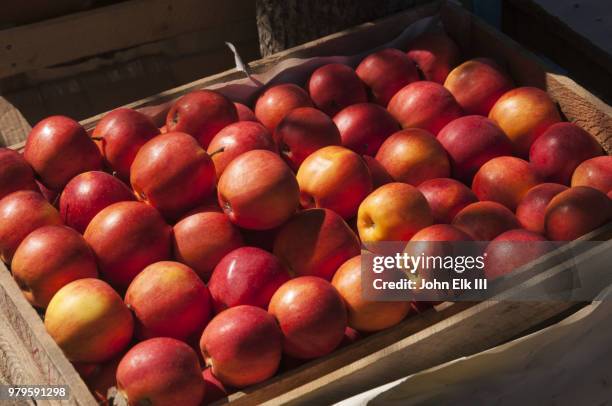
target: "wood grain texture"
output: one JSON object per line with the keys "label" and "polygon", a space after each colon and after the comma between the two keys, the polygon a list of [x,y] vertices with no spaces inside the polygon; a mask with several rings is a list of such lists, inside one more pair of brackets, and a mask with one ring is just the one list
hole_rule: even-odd
{"label": "wood grain texture", "polygon": [[0,77],[12,75],[22,72],[65,62],[92,55],[130,47],[229,22],[249,18],[255,19],[254,1],[248,0],[230,0],[226,1],[198,0],[131,0],[113,5],[28,25],[7,29],[0,31]]}

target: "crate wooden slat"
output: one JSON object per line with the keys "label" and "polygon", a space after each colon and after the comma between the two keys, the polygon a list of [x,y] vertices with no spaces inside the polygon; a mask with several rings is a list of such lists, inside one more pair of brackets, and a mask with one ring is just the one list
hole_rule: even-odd
{"label": "crate wooden slat", "polygon": [[[231,395],[228,400],[239,405],[263,404],[313,404],[328,403],[402,375],[465,355],[471,354],[504,342],[558,318],[562,315],[581,307],[585,303],[565,302],[534,302],[489,301],[478,304],[470,303],[445,304],[409,319],[393,328],[368,337],[357,343],[255,386]],[[446,29],[462,48],[476,55],[493,56],[504,62],[519,84],[539,86],[546,89],[558,103],[565,116],[596,136],[608,152],[612,151],[612,112],[610,107],[568,78],[552,71],[518,45],[454,4],[435,2],[394,16],[317,40],[249,64],[254,71],[263,71],[283,58],[356,53],[388,41],[396,36],[410,23],[440,11]],[[23,298],[6,270],[0,268],[0,298],[9,304],[0,308],[8,317],[23,321],[11,324],[28,331],[32,338],[24,344],[33,352],[47,354],[37,369],[46,368],[55,372],[46,376],[49,382],[72,382],[78,390],[72,391],[79,397],[76,401],[87,405],[92,396],[82,392],[83,384],[46,333],[39,319]],[[240,72],[231,70],[131,103],[132,108],[150,107],[173,99],[191,90],[242,77]],[[549,271],[523,282],[521,288],[555,284],[564,269],[561,256],[551,255]],[[612,225],[608,225],[584,238],[608,241],[612,232]],[[81,122],[88,128],[94,127],[101,115]],[[23,363],[32,362],[24,357]]]}
{"label": "crate wooden slat", "polygon": [[18,27],[0,30],[0,77],[7,76],[74,60],[91,55],[130,47],[163,39],[233,21],[250,19],[254,22],[255,16],[254,0],[228,0],[224,1],[202,0],[130,0],[116,4]]}

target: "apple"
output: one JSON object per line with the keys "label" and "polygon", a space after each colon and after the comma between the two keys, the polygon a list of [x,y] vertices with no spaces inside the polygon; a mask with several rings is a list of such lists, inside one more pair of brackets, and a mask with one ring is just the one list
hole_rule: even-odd
{"label": "apple", "polygon": [[359,77],[351,67],[340,63],[330,63],[322,66],[316,69],[311,75],[307,85],[308,91],[313,102],[316,107],[331,117],[344,108],[354,104],[367,102],[367,93],[364,85]]}
{"label": "apple", "polygon": [[241,247],[229,253],[218,263],[213,272],[208,285],[212,296],[215,312],[219,313],[228,308],[243,305],[251,305],[266,309],[274,292],[284,283],[290,279],[289,274],[278,258],[268,252],[256,247]]}
{"label": "apple", "polygon": [[347,324],[347,310],[342,298],[336,289],[326,280],[313,276],[300,276],[287,282],[278,289],[272,298],[268,310],[271,315],[275,317],[283,336],[283,350],[285,354],[300,359],[310,359],[320,357],[329,353],[336,349],[342,341]]}
{"label": "apple", "polygon": [[513,211],[515,210],[521,200],[530,189],[540,183],[540,178],[531,164],[519,158],[508,156],[503,156],[494,158],[485,163],[478,171],[474,177],[472,185],[472,189],[479,200],[483,201],[487,200],[501,203]]}
{"label": "apple", "polygon": [[140,148],[131,167],[130,182],[135,193],[138,198],[156,208],[167,219],[176,220],[183,214],[197,206],[213,193],[216,179],[214,164],[206,152],[193,137],[185,133],[172,132],[155,137]]}
{"label": "apple", "polygon": [[408,183],[416,186],[429,179],[449,177],[451,169],[447,154],[443,147],[432,134],[424,130],[416,128],[410,128],[395,133],[386,139],[376,154],[376,158],[396,182]]}
{"label": "apple", "polygon": [[386,109],[376,104],[370,103],[361,103],[346,107],[334,116],[334,121],[340,133],[342,145],[360,154],[364,154],[374,156],[383,142],[386,138],[400,129],[399,125]]}
{"label": "apple", "polygon": [[212,307],[210,292],[204,283],[192,269],[181,263],[170,261],[160,261],[152,264],[143,269],[131,282],[125,294],[125,302],[135,316],[135,337],[142,340],[158,337],[169,337],[184,341],[194,338],[200,334],[210,319]]}
{"label": "apple", "polygon": [[410,128],[414,127],[426,130],[435,135],[447,124],[457,118],[463,115],[463,111],[453,96],[448,90],[438,83],[426,81],[417,81],[406,86],[397,92],[389,102],[388,109],[391,114],[400,124],[404,128]]}
{"label": "apple", "polygon": [[277,148],[271,133],[268,129],[258,122],[250,121],[240,121],[229,125],[217,133],[208,146],[207,152],[211,157],[215,167],[217,179],[219,178],[229,163],[238,156],[245,152],[257,149],[268,150],[273,152],[277,152]]}
{"label": "apple", "polygon": [[238,116],[238,120],[241,121],[250,121],[259,122],[259,121],[255,115],[251,108],[242,103],[234,102],[234,105],[236,109]]}
{"label": "apple", "polygon": [[513,148],[512,143],[497,124],[485,117],[473,115],[458,118],[446,125],[438,134],[437,138],[447,152],[451,162],[453,177],[463,181],[469,183],[480,167],[493,158],[500,156],[511,155]]}
{"label": "apple", "polygon": [[554,196],[568,189],[568,187],[564,185],[553,183],[541,183],[529,189],[520,202],[516,209],[516,216],[522,227],[529,231],[541,234],[545,234],[544,221],[546,208]]}
{"label": "apple", "polygon": [[494,105],[489,113],[489,118],[493,120],[504,132],[513,143],[515,152],[521,157],[527,157],[532,144],[547,128],[561,120],[557,107],[553,101],[545,91],[534,87],[520,87],[506,92]]}
{"label": "apple", "polygon": [[484,252],[484,273],[487,279],[492,280],[508,274],[546,254],[554,248],[554,245],[550,243],[541,235],[531,231],[519,229],[504,232],[491,241],[487,246]]}
{"label": "apple", "polygon": [[274,133],[274,139],[279,149],[280,154],[294,171],[297,171],[304,160],[310,155],[321,148],[332,145],[340,145],[341,141],[340,134],[334,122],[324,113],[312,107],[301,107],[288,112],[278,124]]}
{"label": "apple", "polygon": [[220,205],[233,223],[247,229],[263,230],[275,228],[283,223],[293,215],[299,206],[299,186],[292,171],[278,155],[270,151],[260,150],[253,150],[245,153],[236,158],[227,166],[218,183],[218,196]]}
{"label": "apple", "polygon": [[226,254],[243,245],[243,239],[239,229],[233,225],[227,215],[222,212],[210,211],[200,211],[187,216],[175,224],[173,228],[173,244],[174,256],[177,260],[190,266],[199,276],[202,280],[207,281],[215,267]]}
{"label": "apple", "polygon": [[469,204],[479,201],[471,189],[462,183],[456,180],[448,178],[429,179],[418,186],[419,191],[424,195],[431,209],[434,222],[450,224],[457,213]]}
{"label": "apple", "polygon": [[443,84],[451,69],[459,63],[461,53],[456,43],[447,35],[443,32],[426,32],[415,38],[409,45],[407,55],[416,65],[426,80]]}
{"label": "apple", "polygon": [[571,179],[571,186],[589,186],[597,189],[605,193],[610,193],[612,190],[612,156],[607,156],[607,155],[589,159],[584,161],[575,169]]}
{"label": "apple", "polygon": [[108,166],[114,170],[120,178],[127,181],[130,175],[130,167],[139,149],[149,140],[160,134],[160,130],[156,126],[152,119],[144,114],[128,108],[120,108],[110,112],[103,116],[96,126],[92,134],[94,138],[101,138],[101,149]]}
{"label": "apple", "polygon": [[65,116],[52,116],[44,119],[34,126],[28,136],[25,144],[24,155],[25,159],[33,169],[42,183],[50,189],[59,191],[75,176],[80,173],[93,170],[98,170],[102,168],[102,157],[98,147],[79,123]]}
{"label": "apple", "polygon": [[310,209],[297,214],[281,228],[275,238],[273,252],[285,265],[292,275],[301,276],[313,275],[327,280],[331,280],[338,267],[348,259],[360,253],[360,244],[356,235],[339,215],[329,209]]}
{"label": "apple", "polygon": [[36,229],[46,225],[61,225],[62,221],[59,213],[40,193],[32,191],[18,191],[12,193],[0,200],[0,257],[5,263],[10,264],[14,254],[20,244],[26,236]]}
{"label": "apple", "polygon": [[370,172],[372,179],[373,189],[376,189],[381,186],[394,181],[391,176],[383,166],[375,158],[368,155],[364,155],[362,156]]}
{"label": "apple", "polygon": [[407,241],[419,230],[432,224],[433,220],[432,212],[423,194],[414,186],[405,183],[393,182],[374,190],[359,206],[357,225],[362,242],[391,241]]}
{"label": "apple", "polygon": [[141,202],[117,202],[103,209],[90,222],[84,234],[84,238],[93,250],[96,256],[102,277],[118,289],[126,289],[136,275],[147,266],[153,263],[169,259],[171,254],[171,227],[165,223],[162,217],[153,207]]}
{"label": "apple", "polygon": [[206,362],[214,376],[225,385],[241,388],[266,380],[275,374],[280,363],[282,348],[282,334],[274,318],[264,310],[256,306],[242,305],[227,309],[215,316],[205,329],[200,340],[200,348]]}
{"label": "apple", "polygon": [[[414,234],[409,243],[420,242],[442,242],[465,241],[471,241],[472,239],[469,234],[454,226],[449,224],[435,224],[424,228]],[[436,246],[434,243],[431,248]],[[427,245],[420,245],[425,247]]]}
{"label": "apple", "polygon": [[300,107],[312,107],[313,105],[311,100],[307,93],[300,87],[294,84],[288,83],[270,86],[260,95],[256,102],[255,109],[255,114],[258,120],[272,132],[274,132],[278,124],[284,117],[290,111]]}
{"label": "apple", "polygon": [[34,306],[41,308],[46,308],[53,295],[61,288],[72,281],[83,278],[94,278],[98,276],[96,260],[91,250],[81,235],[69,227],[56,225],[40,227],[29,234],[21,243],[15,253],[11,266],[11,270],[14,278],[27,300]]}
{"label": "apple", "polygon": [[546,209],[544,222],[546,235],[550,240],[557,241],[569,241],[574,240],[594,230],[610,221],[612,217],[612,201],[602,192],[596,189],[586,186],[576,186],[563,191],[552,198]]}
{"label": "apple", "polygon": [[371,332],[383,330],[393,326],[402,321],[410,313],[412,309],[410,301],[371,301],[363,298],[361,256],[359,255],[348,260],[338,269],[333,278],[332,283],[344,301],[347,309],[348,317],[348,326],[358,331]]}
{"label": "apple", "polygon": [[64,286],[53,296],[46,309],[44,320],[45,328],[70,361],[77,362],[99,363],[109,360],[123,351],[131,341],[133,332],[133,321],[131,313],[121,298],[108,284],[101,280],[92,278],[86,278],[73,281]]}
{"label": "apple", "polygon": [[453,69],[445,80],[444,85],[453,95],[466,114],[474,114],[487,116],[495,103],[501,96],[514,87],[512,80],[507,74],[494,60],[487,58],[475,58],[465,62]]}
{"label": "apple", "polygon": [[603,155],[603,151],[597,140],[587,132],[573,123],[561,122],[552,125],[539,137],[535,140],[530,149],[529,159],[535,170],[541,177],[551,182],[569,185],[574,171],[579,164],[588,159]]}
{"label": "apple", "polygon": [[146,340],[137,344],[124,355],[117,368],[116,379],[119,396],[124,398],[125,404],[134,405],[168,405],[199,406],[204,398],[205,390],[205,383],[201,373],[197,355],[193,349],[186,344],[176,339],[165,337]]}
{"label": "apple", "polygon": [[349,219],[355,216],[360,203],[372,191],[372,179],[367,165],[361,156],[346,148],[338,146],[330,146],[319,149],[304,160],[297,173],[297,179],[300,190],[300,205],[305,208],[327,208],[334,211],[344,218]]}
{"label": "apple", "polygon": [[65,224],[75,229],[82,234],[91,220],[96,214],[104,208],[114,203],[122,201],[134,201],[135,197],[132,191],[122,182],[118,179],[107,173],[99,171],[90,171],[75,176],[65,187],[60,196],[59,203],[60,214]]}
{"label": "apple", "polygon": [[490,241],[502,233],[509,230],[520,228],[520,224],[512,211],[505,206],[499,203],[491,201],[483,201],[470,204],[457,213],[451,224],[469,235],[476,241]]}
{"label": "apple", "polygon": [[403,52],[397,49],[388,48],[376,52],[369,55],[363,59],[356,69],[356,73],[369,89],[373,101],[383,106],[387,106],[392,97],[401,89],[405,86],[420,79],[416,66],[412,60]]}
{"label": "apple", "polygon": [[221,129],[234,122],[238,121],[238,114],[234,105],[231,101],[221,94],[210,90],[195,90],[179,98],[172,106],[168,112],[166,120],[167,132],[179,132],[186,133],[196,138],[202,148],[206,149],[212,139]]}
{"label": "apple", "polygon": [[39,189],[35,181],[33,170],[25,160],[21,154],[13,150],[5,148],[0,148],[0,200],[15,191],[24,190],[38,191]]}

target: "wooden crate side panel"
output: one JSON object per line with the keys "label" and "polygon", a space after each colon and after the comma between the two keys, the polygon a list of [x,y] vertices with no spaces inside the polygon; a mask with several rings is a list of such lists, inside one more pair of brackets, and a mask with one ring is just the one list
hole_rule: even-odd
{"label": "wooden crate side panel", "polygon": [[3,357],[0,363],[1,373],[11,379],[11,383],[69,385],[71,392],[71,400],[51,402],[51,404],[57,404],[96,405],[97,403],[76,371],[53,340],[47,333],[42,321],[36,312],[23,296],[9,272],[4,265],[0,262],[0,351]]}
{"label": "wooden crate side panel", "polygon": [[95,54],[132,47],[141,44],[151,42],[208,27],[246,18],[255,19],[254,0],[231,0],[225,1],[203,0],[131,0],[113,5],[53,19],[38,23],[12,28],[0,31],[0,77],[12,75],[22,72],[74,60]]}

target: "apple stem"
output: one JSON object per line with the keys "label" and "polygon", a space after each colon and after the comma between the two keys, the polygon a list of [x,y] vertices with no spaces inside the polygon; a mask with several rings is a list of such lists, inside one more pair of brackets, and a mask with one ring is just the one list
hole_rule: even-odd
{"label": "apple stem", "polygon": [[209,154],[209,155],[211,158],[215,155],[219,153],[224,152],[225,147],[222,147],[218,149]]}
{"label": "apple stem", "polygon": [[95,141],[101,141],[105,138],[104,137],[96,136],[92,136],[91,139]]}

